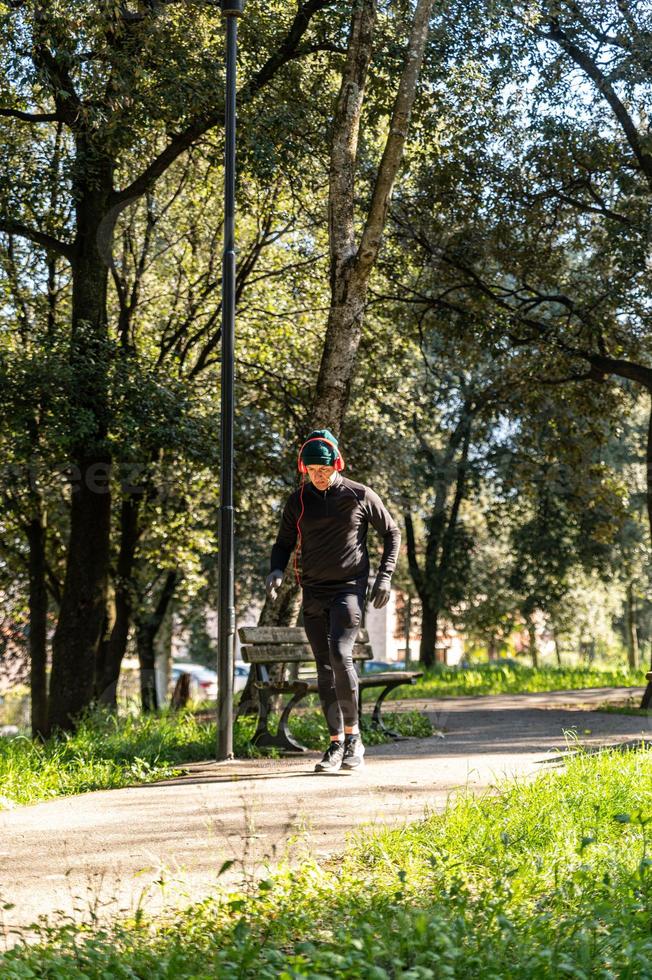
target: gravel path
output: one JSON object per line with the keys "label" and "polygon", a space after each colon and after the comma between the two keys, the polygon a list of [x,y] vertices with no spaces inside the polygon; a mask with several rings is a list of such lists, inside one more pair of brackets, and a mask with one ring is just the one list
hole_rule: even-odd
{"label": "gravel path", "polygon": [[575,731],[581,743],[590,747],[652,740],[652,718],[587,710],[643,691],[634,688],[395,702],[390,710],[424,709],[443,735],[367,748],[367,766],[359,773],[316,775],[312,772],[317,753],[277,760],[265,759],[191,765],[183,777],[152,785],[82,795],[0,812],[0,904],[13,903],[14,907],[3,912],[5,941],[10,944],[39,917],[103,918],[144,906],[151,911],[200,899],[215,887],[217,872],[226,859],[236,862],[224,880],[265,873],[265,867],[285,858],[296,861],[309,852],[320,857],[341,851],[351,830],[366,824],[392,824],[422,817],[425,811],[442,810],[450,793],[458,790],[489,791],[504,777],[527,778],[560,762],[558,752],[566,746],[565,732]]}

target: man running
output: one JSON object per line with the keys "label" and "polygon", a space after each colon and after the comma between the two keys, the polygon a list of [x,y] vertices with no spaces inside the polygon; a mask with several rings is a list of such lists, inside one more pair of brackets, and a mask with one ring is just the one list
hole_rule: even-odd
{"label": "man running", "polygon": [[299,451],[298,467],[302,477],[302,486],[290,495],[285,505],[278,535],[271,553],[270,573],[266,581],[267,595],[274,601],[290,557],[296,545],[295,573],[302,586],[304,627],[316,661],[320,702],[330,734],[329,746],[315,772],[337,772],[340,768],[352,770],[364,765],[364,746],[360,738],[358,711],[358,679],[352,658],[353,647],[361,623],[369,573],[366,539],[369,523],[382,536],[384,545],[382,557],[371,595],[374,607],[381,608],[389,601],[391,577],[396,565],[400,542],[400,530],[376,493],[368,487],[342,476],[344,462],[335,437],[329,430],[316,430],[309,435]]}

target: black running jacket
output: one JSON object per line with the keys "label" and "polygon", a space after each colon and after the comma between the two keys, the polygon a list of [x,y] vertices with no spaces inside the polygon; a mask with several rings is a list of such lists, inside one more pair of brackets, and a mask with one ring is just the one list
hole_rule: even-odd
{"label": "black running jacket", "polygon": [[[379,584],[387,585],[396,565],[400,543],[400,530],[377,494],[368,487],[337,474],[333,482],[325,491],[317,490],[311,482],[303,486],[303,515],[300,520],[301,536],[301,582],[304,587],[316,589],[342,587],[364,588],[369,574],[369,559],[366,544],[369,523],[383,539],[384,546],[378,574]],[[300,518],[302,503],[301,488],[290,495],[284,508],[279,532],[271,553],[270,570],[285,570],[298,538],[297,524]]]}

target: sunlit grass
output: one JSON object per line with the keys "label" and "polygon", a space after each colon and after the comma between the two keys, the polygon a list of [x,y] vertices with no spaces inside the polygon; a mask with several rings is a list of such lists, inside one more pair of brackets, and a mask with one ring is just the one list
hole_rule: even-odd
{"label": "sunlit grass", "polygon": [[[605,687],[622,687],[641,686],[645,684],[644,671],[633,672],[625,668],[599,667],[567,667],[543,666],[538,668],[517,664],[502,664],[498,661],[491,664],[481,665],[465,668],[438,666],[425,671],[425,675],[412,686],[402,686],[389,695],[390,699],[418,698],[499,694],[526,693]],[[422,669],[416,663],[413,669]],[[365,698],[372,695],[365,692]]]}

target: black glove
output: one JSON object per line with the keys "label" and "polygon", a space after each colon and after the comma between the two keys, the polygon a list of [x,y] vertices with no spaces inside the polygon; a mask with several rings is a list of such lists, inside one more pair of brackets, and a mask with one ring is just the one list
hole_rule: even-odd
{"label": "black glove", "polygon": [[283,582],[283,572],[277,569],[270,572],[266,579],[265,587],[268,598],[272,601],[276,601],[278,594],[278,590]]}
{"label": "black glove", "polygon": [[375,581],[371,591],[370,598],[373,603],[374,608],[381,609],[388,603],[390,596],[390,591],[391,579],[379,577]]}

